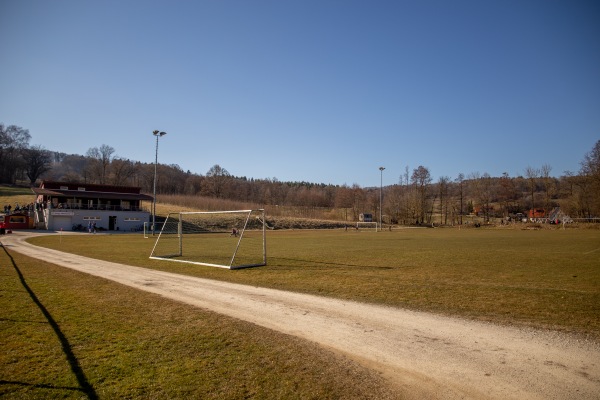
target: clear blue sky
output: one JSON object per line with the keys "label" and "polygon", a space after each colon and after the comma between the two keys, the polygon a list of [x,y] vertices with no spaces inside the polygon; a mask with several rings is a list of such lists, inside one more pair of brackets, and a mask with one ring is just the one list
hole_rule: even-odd
{"label": "clear blue sky", "polygon": [[159,142],[159,163],[179,165],[183,170],[204,174],[216,163],[236,176],[378,187],[383,165],[383,185],[397,183],[407,166],[411,171],[420,165],[427,167],[436,181],[440,175],[455,179],[459,173],[522,176],[526,168],[550,165],[554,176],[579,169],[581,160],[600,138],[600,1],[573,0],[429,0],[401,1],[302,0],[88,1],[84,0],[1,0],[0,5],[0,122],[29,129],[32,144],[71,154],[85,154],[89,148],[106,144],[116,148],[115,156],[154,163],[155,146],[154,129],[168,132]]}

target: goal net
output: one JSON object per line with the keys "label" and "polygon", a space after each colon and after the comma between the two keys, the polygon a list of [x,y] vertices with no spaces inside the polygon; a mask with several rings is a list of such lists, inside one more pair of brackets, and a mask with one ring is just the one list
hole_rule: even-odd
{"label": "goal net", "polygon": [[222,211],[206,212],[185,212],[169,213],[161,228],[152,251],[150,258],[231,269],[235,269],[262,266],[266,265],[266,247],[265,214],[263,209],[255,210]]}
{"label": "goal net", "polygon": [[376,222],[357,222],[356,225],[356,229],[361,230],[377,231],[378,229],[378,223]]}

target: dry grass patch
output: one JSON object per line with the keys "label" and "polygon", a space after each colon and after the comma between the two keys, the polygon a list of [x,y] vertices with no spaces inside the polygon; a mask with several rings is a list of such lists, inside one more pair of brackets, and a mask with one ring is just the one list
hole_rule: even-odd
{"label": "dry grass patch", "polygon": [[362,232],[338,230],[316,231],[274,231],[268,233],[268,266],[254,269],[234,271],[147,259],[155,241],[134,234],[120,235],[65,235],[60,239],[58,235],[36,238],[34,243],[101,259],[196,276],[254,285],[454,315],[506,324],[526,325],[580,333],[600,340],[600,230],[546,230],[532,231],[512,229],[405,229],[391,232]]}
{"label": "dry grass patch", "polygon": [[5,205],[11,205],[13,210],[17,204],[22,206],[34,202],[35,196],[30,187],[7,186],[5,185],[0,185],[0,205],[2,212]]}
{"label": "dry grass patch", "polygon": [[0,252],[0,397],[48,399],[61,398],[191,398],[215,399],[232,398],[281,399],[397,398],[397,393],[391,390],[380,377],[344,358],[303,340],[281,334],[253,325],[172,301],[98,278],[29,258],[2,248]]}

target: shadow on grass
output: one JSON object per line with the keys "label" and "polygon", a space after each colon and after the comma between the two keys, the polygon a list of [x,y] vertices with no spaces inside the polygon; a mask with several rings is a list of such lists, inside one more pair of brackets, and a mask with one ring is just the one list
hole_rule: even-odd
{"label": "shadow on grass", "polygon": [[290,258],[276,257],[269,259],[276,265],[278,264],[273,260],[280,260],[283,262],[287,261],[290,262],[300,263],[304,269],[312,267],[325,266],[337,266],[358,268],[365,269],[372,269],[383,270],[396,269],[401,268],[396,266],[366,265],[353,264],[347,263],[340,263],[329,261],[323,261],[309,260]]}
{"label": "shadow on grass", "polygon": [[[79,388],[70,388],[68,389],[81,391],[86,395],[88,399],[98,399],[98,396],[91,384],[88,381],[76,357],[73,352],[70,344],[68,340],[61,330],[59,326],[52,316],[41,302],[33,291],[28,285],[24,277],[13,258],[5,247],[1,246],[6,254],[10,259],[13,266],[18,275],[22,285],[33,301],[38,307],[54,331],[62,347],[64,353],[69,363],[71,370],[75,376],[79,384]],[[48,385],[32,384],[0,380],[0,384],[10,384],[43,388],[63,389],[56,387],[52,387]]]}
{"label": "shadow on grass", "polygon": [[0,385],[9,385],[25,387],[30,388],[47,389],[62,390],[67,390],[82,391],[82,389],[75,387],[63,387],[44,384],[32,384],[23,382],[15,381],[0,380]]}

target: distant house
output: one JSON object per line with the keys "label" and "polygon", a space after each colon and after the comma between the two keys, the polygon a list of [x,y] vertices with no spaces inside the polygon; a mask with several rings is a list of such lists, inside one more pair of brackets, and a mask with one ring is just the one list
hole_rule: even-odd
{"label": "distant house", "polygon": [[556,207],[549,213],[548,218],[549,222],[554,224],[563,223],[572,223],[573,219],[568,215],[562,211],[560,207]]}
{"label": "distant house", "polygon": [[528,217],[529,219],[542,218],[546,218],[546,212],[544,209],[538,208],[536,209],[530,209],[528,212]]}
{"label": "distant house", "polygon": [[359,221],[362,222],[373,222],[373,218],[372,214],[368,213],[363,213],[359,214]]}
{"label": "distant house", "polygon": [[33,220],[33,224],[37,229],[58,230],[71,230],[75,227],[81,226],[85,228],[91,223],[95,223],[97,228],[103,230],[122,230],[127,231],[139,228],[145,222],[149,222],[150,212],[143,206],[144,202],[152,202],[153,196],[140,193],[141,188],[137,187],[74,183],[67,182],[43,181],[38,188],[31,188],[37,197],[31,207],[30,216]]}
{"label": "distant house", "polygon": [[477,216],[484,215],[489,215],[494,213],[494,206],[492,205],[475,205],[473,208],[473,214]]}

